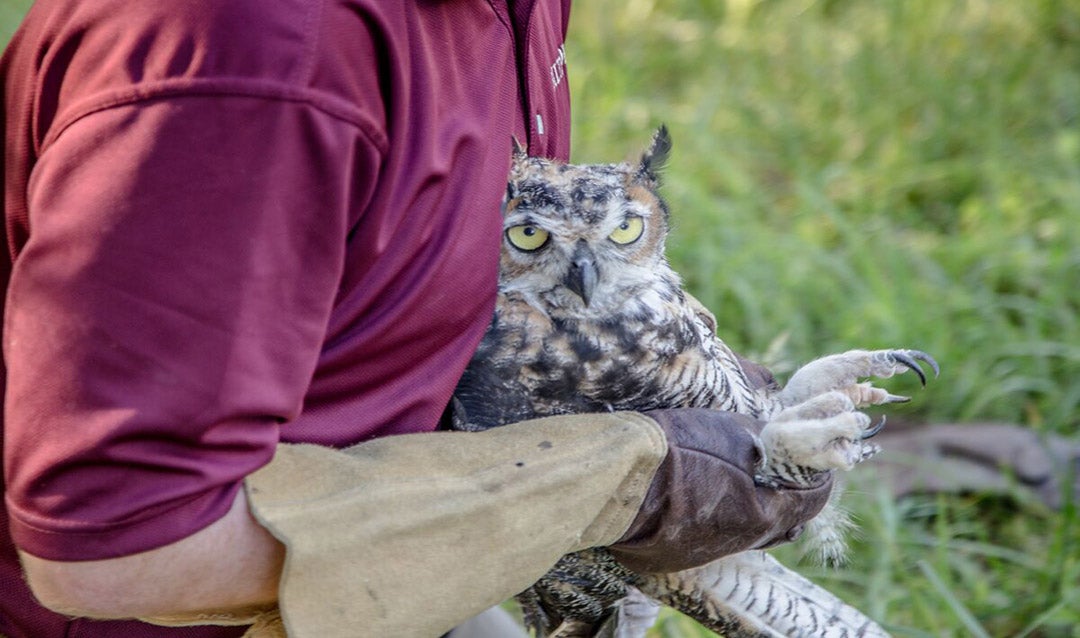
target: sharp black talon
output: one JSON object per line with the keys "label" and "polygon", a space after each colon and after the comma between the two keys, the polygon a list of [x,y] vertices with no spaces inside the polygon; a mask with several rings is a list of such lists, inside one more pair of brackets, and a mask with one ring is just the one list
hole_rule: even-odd
{"label": "sharp black talon", "polygon": [[928,364],[934,372],[934,376],[937,377],[940,375],[940,369],[938,364],[932,356],[922,351],[913,350],[908,352],[914,359],[920,360]]}
{"label": "sharp black talon", "polygon": [[907,351],[894,351],[890,353],[895,361],[911,369],[918,377],[922,386],[926,386],[926,376],[914,358],[909,355]]}
{"label": "sharp black talon", "polygon": [[927,363],[935,373],[935,378],[939,373],[939,368],[937,362],[928,354],[924,352],[915,350],[897,350],[890,353],[894,360],[910,369],[919,377],[921,385],[925,386],[927,379],[925,374],[922,370],[917,361],[923,361]]}
{"label": "sharp black talon", "polygon": [[886,418],[883,414],[879,422],[870,428],[863,432],[860,438],[863,440],[869,439],[876,435],[885,427],[886,422]]}

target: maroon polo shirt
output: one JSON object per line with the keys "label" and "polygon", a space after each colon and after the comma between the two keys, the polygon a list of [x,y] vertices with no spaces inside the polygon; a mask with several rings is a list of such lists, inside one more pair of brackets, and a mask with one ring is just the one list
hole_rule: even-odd
{"label": "maroon polo shirt", "polygon": [[245,476],[270,460],[278,440],[345,446],[377,436],[433,429],[492,312],[501,226],[499,211],[514,135],[534,154],[568,158],[569,103],[562,46],[570,0],[456,0],[401,2],[378,0],[172,0],[165,2],[38,0],[0,62],[3,95],[5,252],[0,253],[0,274],[5,285],[3,457],[4,514],[0,516],[0,633],[9,638],[67,636],[232,636],[237,629],[162,629],[140,624],[67,620],[34,605],[20,577],[14,547],[53,560],[103,559],[152,549],[188,536],[223,516]]}

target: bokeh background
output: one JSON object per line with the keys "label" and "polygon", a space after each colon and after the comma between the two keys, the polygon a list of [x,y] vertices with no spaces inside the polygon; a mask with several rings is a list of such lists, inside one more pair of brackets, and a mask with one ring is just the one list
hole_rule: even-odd
{"label": "bokeh background", "polygon": [[[942,365],[942,376],[920,391],[913,378],[890,379],[887,386],[914,397],[913,403],[890,410],[890,419],[937,422],[999,421],[1074,437],[1080,422],[1080,2],[1063,0],[581,0],[574,7],[567,53],[575,110],[575,161],[616,161],[640,149],[659,122],[670,126],[675,144],[664,187],[675,225],[668,252],[692,291],[717,314],[724,340],[783,371],[821,354],[856,347],[916,347],[932,353]],[[897,501],[863,472],[847,497],[861,528],[844,569],[826,569],[803,563],[799,569],[879,620],[898,636],[1080,636],[1080,530],[1074,501],[1054,511],[1020,494],[936,495]],[[665,616],[656,636],[710,636],[674,615]],[[800,562],[796,547],[778,552],[788,564]]]}
{"label": "bokeh background", "polygon": [[[726,342],[784,372],[821,354],[857,347],[914,347],[933,353],[943,373],[922,391],[910,374],[887,382],[892,391],[913,395],[913,403],[889,410],[894,419],[933,422],[999,421],[1074,438],[1080,424],[1080,0],[578,0],[566,49],[574,104],[574,160],[605,163],[635,156],[662,122],[676,141],[664,188],[675,222],[668,253],[690,289],[716,313]],[[897,636],[1080,637],[1080,522],[1073,498],[1054,510],[1020,493],[936,495],[898,500],[863,473],[846,498],[860,525],[846,567],[825,568],[801,561],[797,548],[782,548],[780,557],[876,618]],[[679,615],[666,612],[651,636],[712,636]],[[5,42],[30,2],[0,0],[0,40]]]}

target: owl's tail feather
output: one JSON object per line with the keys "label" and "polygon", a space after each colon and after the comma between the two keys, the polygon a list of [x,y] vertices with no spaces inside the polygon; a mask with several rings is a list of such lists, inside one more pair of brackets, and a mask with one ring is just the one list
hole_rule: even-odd
{"label": "owl's tail feather", "polygon": [[711,629],[731,638],[886,638],[890,635],[876,623],[826,590],[785,567],[765,552],[749,551],[723,558],[701,567],[670,574],[640,575],[641,581],[634,583],[643,593],[679,610]]}

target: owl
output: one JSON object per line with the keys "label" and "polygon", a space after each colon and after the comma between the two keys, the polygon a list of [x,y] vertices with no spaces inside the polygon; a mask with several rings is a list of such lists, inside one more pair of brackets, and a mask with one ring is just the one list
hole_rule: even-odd
{"label": "owl", "polygon": [[[714,317],[685,291],[664,253],[671,213],[659,193],[660,171],[672,147],[668,130],[661,126],[638,161],[612,164],[576,165],[530,156],[516,147],[503,207],[504,225],[497,303],[493,319],[454,395],[463,411],[457,429],[480,430],[548,415],[700,406],[746,414],[766,422],[760,436],[762,463],[756,480],[763,485],[816,485],[822,474],[853,467],[879,451],[868,439],[879,430],[859,407],[908,400],[858,380],[913,371],[926,383],[920,361],[939,371],[932,357],[918,350],[855,350],[818,359],[797,370],[783,387],[736,354],[718,337]],[[627,619],[629,606],[649,606],[648,599],[670,605],[726,636],[887,636],[864,615],[761,552],[747,552],[676,574],[638,574],[624,568],[601,547],[565,556],[545,577],[519,596],[528,625],[540,636],[593,636],[623,616],[621,635],[644,634]],[[807,526],[825,555],[842,553],[845,519],[832,506]]]}

